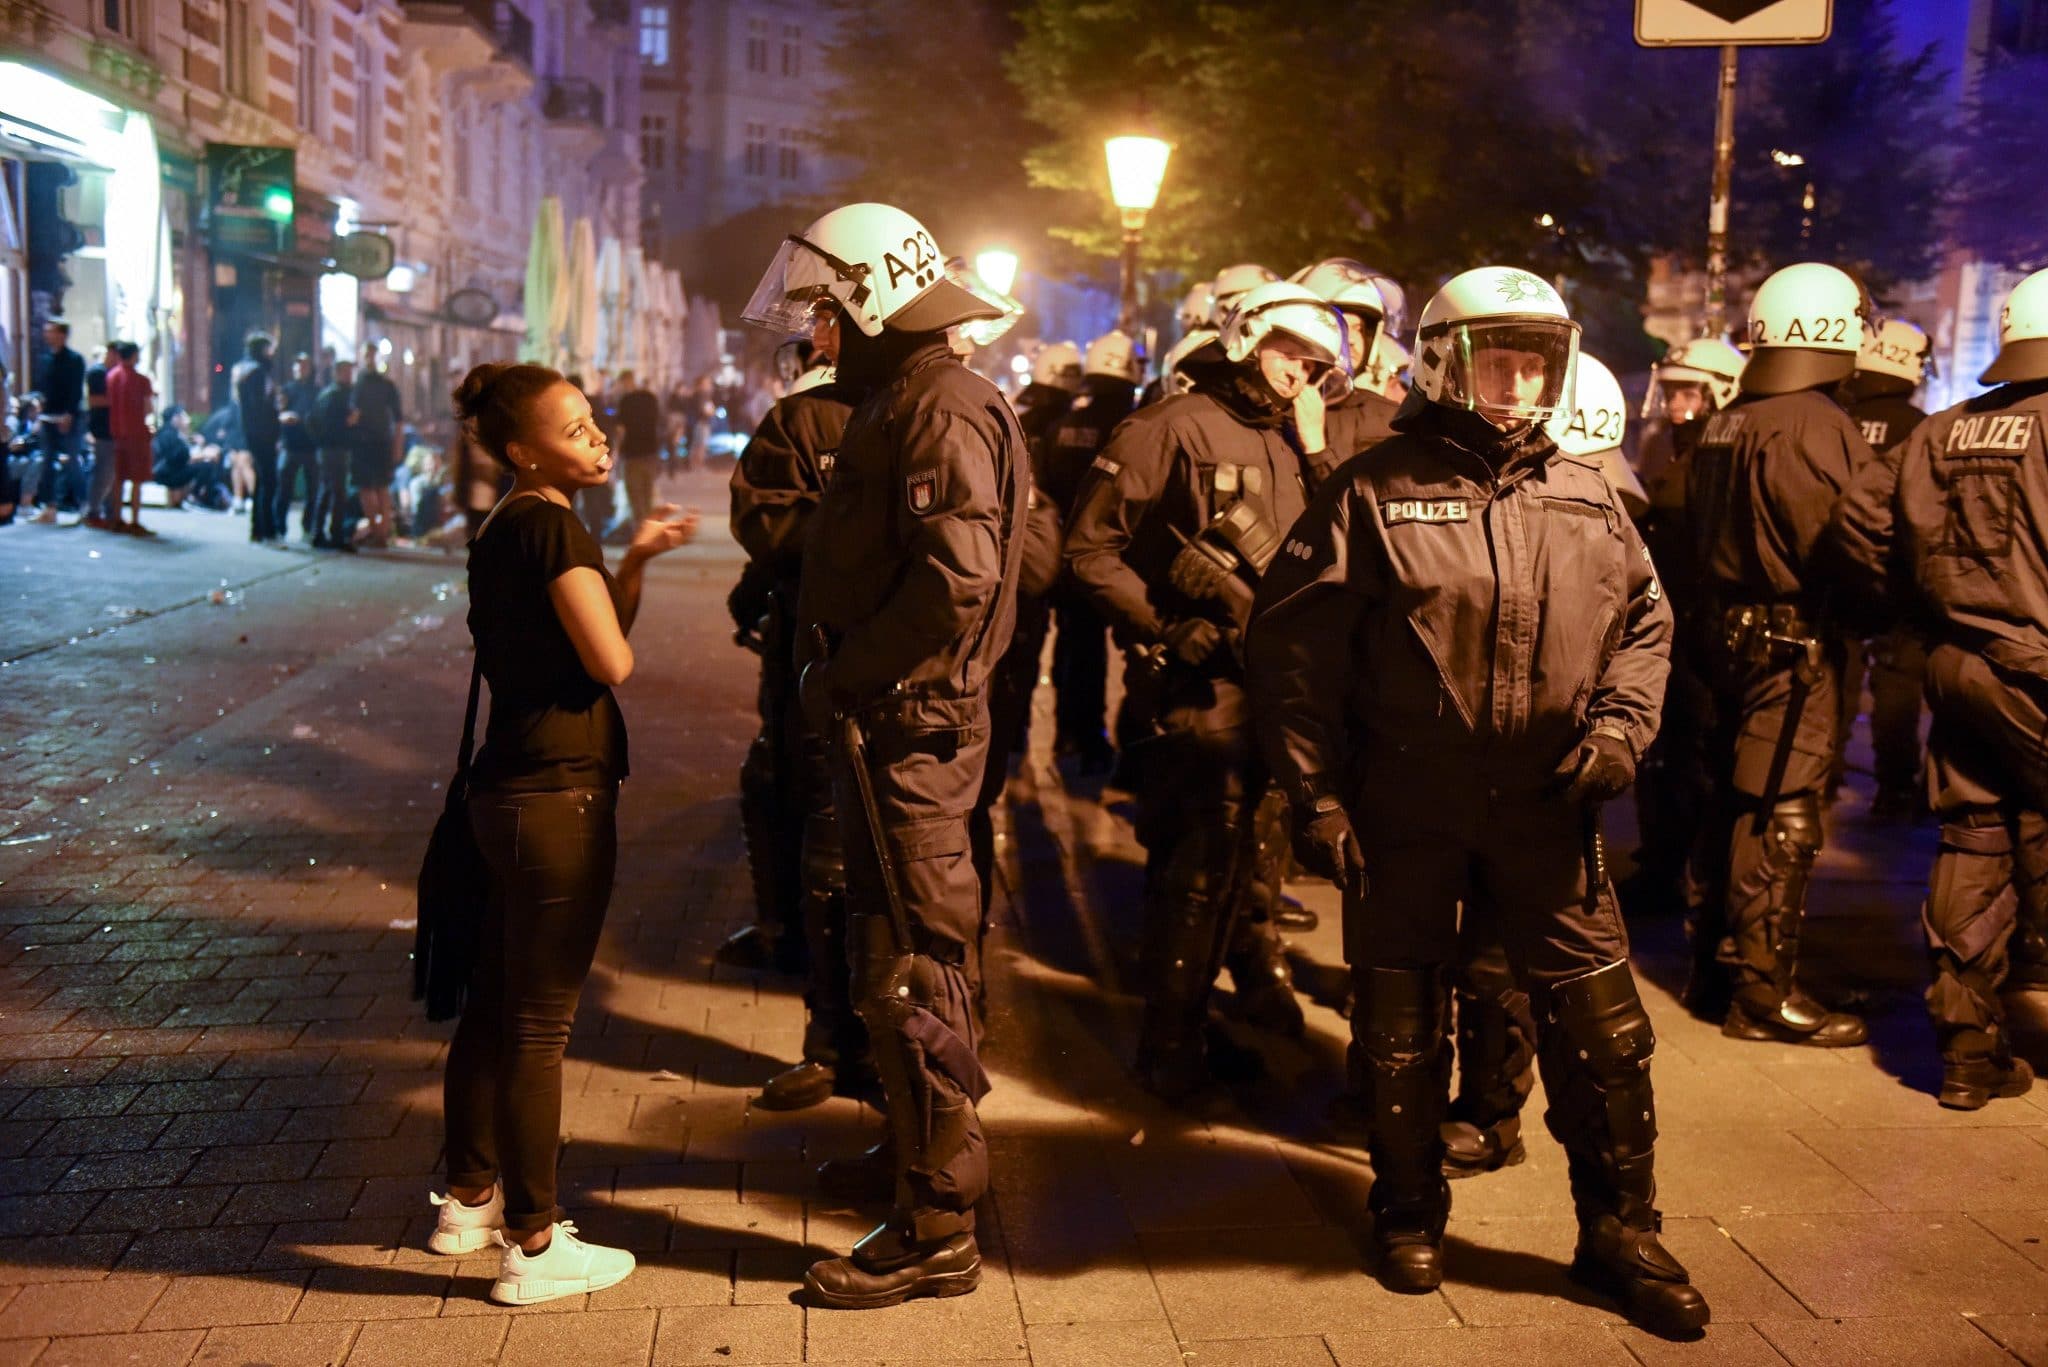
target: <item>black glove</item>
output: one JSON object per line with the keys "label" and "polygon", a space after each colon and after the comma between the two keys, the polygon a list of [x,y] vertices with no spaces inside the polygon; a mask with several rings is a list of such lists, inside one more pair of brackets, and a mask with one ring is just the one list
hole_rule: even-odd
{"label": "black glove", "polygon": [[1163,637],[1163,643],[1171,656],[1187,666],[1199,666],[1213,654],[1222,642],[1222,632],[1214,623],[1202,618],[1186,618],[1175,623],[1167,629]]}
{"label": "black glove", "polygon": [[1354,830],[1340,799],[1326,792],[1296,802],[1293,842],[1295,857],[1302,867],[1337,884],[1339,888],[1347,891],[1364,883],[1366,864]]}
{"label": "black glove", "polygon": [[1167,575],[1169,585],[1188,598],[1199,600],[1221,600],[1232,572],[1195,542],[1184,545],[1169,565]]}
{"label": "black glove", "polygon": [[1618,797],[1630,787],[1635,778],[1636,761],[1627,743],[1611,732],[1597,730],[1588,734],[1558,768],[1556,776],[1568,800],[1592,804],[1604,803]]}

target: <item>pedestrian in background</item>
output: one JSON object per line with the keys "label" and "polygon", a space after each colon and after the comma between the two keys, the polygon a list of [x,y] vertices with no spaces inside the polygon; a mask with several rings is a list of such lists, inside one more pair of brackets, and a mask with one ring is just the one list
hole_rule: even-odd
{"label": "pedestrian in background", "polygon": [[398,388],[379,367],[380,347],[374,342],[363,347],[361,367],[357,370],[352,399],[354,439],[351,474],[368,528],[365,539],[375,547],[389,546],[392,526],[391,488],[395,470],[402,461],[403,412]]}
{"label": "pedestrian in background", "polygon": [[52,319],[44,325],[45,353],[36,374],[35,388],[41,399],[37,430],[41,453],[40,465],[32,469],[20,501],[40,504],[35,522],[54,523],[66,490],[77,478],[77,464],[84,436],[78,417],[85,400],[85,363],[81,355],[69,347],[70,324]]}
{"label": "pedestrian in background", "polygon": [[308,542],[316,539],[315,511],[320,483],[318,447],[308,422],[321,389],[313,374],[314,368],[310,357],[302,352],[293,358],[291,378],[281,387],[282,452],[273,522],[280,539],[288,530],[289,513],[296,485],[303,478],[306,493],[302,513],[301,533]]}
{"label": "pedestrian in background", "polygon": [[103,529],[118,528],[118,518],[110,515],[109,500],[115,501],[116,463],[114,456],[108,394],[108,376],[118,363],[117,343],[108,341],[100,359],[86,371],[87,432],[91,440],[92,463],[83,520],[86,525]]}
{"label": "pedestrian in background", "polygon": [[231,389],[236,414],[253,473],[253,487],[250,492],[251,541],[268,544],[281,534],[275,519],[278,444],[281,431],[278,389],[271,370],[272,339],[260,333],[248,337],[244,358],[233,368]]}
{"label": "pedestrian in background", "polygon": [[[137,535],[148,534],[139,520],[143,486],[153,475],[153,457],[149,419],[154,410],[155,393],[151,379],[137,370],[141,347],[132,342],[120,342],[113,347],[117,363],[108,376],[108,424],[111,436],[107,447],[95,460],[105,459],[110,467],[111,528]],[[124,525],[118,515],[124,485],[131,514]]]}
{"label": "pedestrian in background", "polygon": [[315,548],[353,552],[354,547],[348,524],[349,478],[355,450],[354,363],[342,359],[333,366],[333,380],[318,393],[307,423],[318,453],[318,493],[312,519]]}
{"label": "pedestrian in background", "polygon": [[662,413],[658,397],[643,384],[637,383],[633,371],[620,372],[616,392],[616,410],[619,429],[619,453],[624,465],[624,477],[632,519],[644,519],[652,505],[662,451]]}
{"label": "pedestrian in background", "polygon": [[551,369],[488,363],[472,369],[454,395],[459,415],[481,445],[516,471],[514,488],[480,528],[469,553],[470,627],[492,702],[482,746],[470,771],[469,817],[490,883],[469,996],[448,1057],[445,1081],[449,1197],[434,1196],[440,1218],[427,1246],[437,1254],[460,1255],[506,1245],[492,1300],[530,1305],[619,1283],[635,1266],[631,1253],[584,1242],[556,1204],[563,1056],[582,986],[592,964],[612,887],[616,850],[615,802],[628,768],[626,728],[611,690],[633,672],[633,653],[625,638],[637,614],[646,562],[691,540],[696,515],[665,506],[640,525],[614,579],[571,506],[574,494],[608,479],[612,456],[584,395]]}

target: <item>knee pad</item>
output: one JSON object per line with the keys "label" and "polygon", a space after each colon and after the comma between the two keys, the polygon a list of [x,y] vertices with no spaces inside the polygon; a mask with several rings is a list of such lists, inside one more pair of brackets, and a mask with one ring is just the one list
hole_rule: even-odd
{"label": "knee pad", "polygon": [[750,744],[740,770],[740,794],[743,808],[773,805],[777,789],[777,768],[775,746],[771,737],[765,731],[756,735]]}
{"label": "knee pad", "polygon": [[1355,1036],[1372,1071],[1384,1075],[1410,1074],[1437,1064],[1444,1050],[1447,997],[1440,971],[1433,967],[1419,968],[1364,968],[1355,972],[1357,998],[1353,1019]]}
{"label": "knee pad", "polygon": [[1623,1086],[1645,1074],[1655,1049],[1654,1031],[1626,961],[1621,961],[1550,986],[1547,995],[1546,1022],[1565,1037],[1572,1059],[1605,1087]]}
{"label": "knee pad", "polygon": [[1767,832],[1773,865],[1803,870],[1811,867],[1824,844],[1820,803],[1816,794],[1809,792],[1781,799],[1770,811]]}

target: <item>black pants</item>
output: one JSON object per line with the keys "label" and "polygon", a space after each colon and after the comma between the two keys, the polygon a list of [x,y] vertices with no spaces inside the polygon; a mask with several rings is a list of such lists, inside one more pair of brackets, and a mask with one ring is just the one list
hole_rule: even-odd
{"label": "black pants", "polygon": [[562,1099],[562,1061],[578,1001],[596,950],[612,886],[616,859],[615,788],[509,794],[478,791],[468,803],[471,825],[489,870],[491,884],[475,980],[450,1049],[444,1082],[449,1184],[472,1188],[503,1181],[507,1231],[534,1234],[561,1218],[555,1195]]}
{"label": "black pants", "polygon": [[288,444],[281,454],[271,525],[275,534],[281,537],[287,534],[290,509],[299,480],[303,478],[306,492],[302,515],[302,533],[309,538],[315,534],[315,508],[320,480],[315,449],[309,446]]}
{"label": "black pants", "polygon": [[1061,594],[1054,603],[1057,625],[1052,672],[1055,687],[1056,742],[1061,751],[1100,749],[1106,745],[1105,722],[1108,657],[1106,625],[1094,606],[1078,593]]}
{"label": "black pants", "polygon": [[[981,900],[969,849],[968,820],[980,789],[989,748],[985,710],[977,725],[937,730],[895,724],[870,728],[868,764],[882,832],[868,830],[850,756],[836,749],[832,757],[834,800],[844,846],[853,1001],[866,1028],[885,1097],[898,1177],[892,1221],[919,1242],[974,1229],[974,1205],[988,1188],[988,1156],[976,1108],[989,1086],[978,1059],[980,1030],[974,1007]],[[912,944],[895,945],[888,924],[889,902],[876,839],[887,840]]]}
{"label": "black pants", "polygon": [[312,520],[315,536],[336,544],[344,544],[348,539],[349,469],[352,449],[346,446],[320,447],[318,458],[318,490],[312,513]]}
{"label": "black pants", "polygon": [[282,535],[282,526],[278,519],[276,506],[279,480],[277,440],[275,436],[261,440],[249,438],[249,449],[254,470],[255,484],[251,502],[251,540],[266,541]]}

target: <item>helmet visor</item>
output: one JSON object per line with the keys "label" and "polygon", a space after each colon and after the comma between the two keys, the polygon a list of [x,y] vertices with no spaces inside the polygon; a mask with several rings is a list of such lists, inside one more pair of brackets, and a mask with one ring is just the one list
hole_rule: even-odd
{"label": "helmet visor", "polygon": [[1482,318],[1448,324],[1447,369],[1442,381],[1442,401],[1494,417],[1545,422],[1572,405],[1579,332],[1577,324],[1553,317],[1537,319]]}
{"label": "helmet visor", "polygon": [[977,348],[985,348],[1007,333],[1024,315],[1025,309],[1020,301],[990,285],[960,258],[953,258],[947,262],[946,277],[983,303],[998,311],[1000,316],[972,318],[958,325],[961,336]]}
{"label": "helmet visor", "polygon": [[843,301],[850,313],[859,316],[870,295],[866,267],[846,263],[796,234],[785,238],[740,316],[747,322],[784,336],[808,334],[819,306],[835,300]]}

